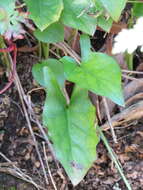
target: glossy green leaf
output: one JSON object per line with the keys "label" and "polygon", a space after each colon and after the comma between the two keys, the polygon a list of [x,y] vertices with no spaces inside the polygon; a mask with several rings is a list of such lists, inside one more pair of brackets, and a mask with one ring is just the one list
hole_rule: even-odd
{"label": "glossy green leaf", "polygon": [[58,21],[60,17],[61,13],[63,9],[63,1],[61,0],[29,0],[25,0],[27,6],[30,13],[29,17],[30,17],[41,31],[45,30],[47,27],[53,23]]}
{"label": "glossy green leaf", "polygon": [[16,9],[16,0],[8,0],[4,1],[0,1],[0,35],[1,35],[6,39],[9,41],[12,40],[14,41],[21,38],[25,33],[23,26],[24,25],[30,28],[33,28],[31,24],[30,24],[28,19],[27,21],[27,16],[26,12],[18,11],[20,10]]}
{"label": "glossy green leaf", "polygon": [[135,17],[139,17],[143,16],[143,3],[134,3],[133,10],[133,14]]}
{"label": "glossy green leaf", "polygon": [[96,19],[94,17],[90,16],[87,14],[88,10],[92,4],[92,1],[86,0],[73,0],[71,1],[67,0],[63,0],[64,4],[64,9],[62,13],[62,18],[61,16],[62,22],[66,25],[82,31],[88,34],[93,35],[95,31],[96,27]]}
{"label": "glossy green leaf", "polygon": [[44,81],[43,68],[45,67],[49,67],[53,72],[61,88],[63,88],[64,87],[65,79],[64,75],[63,64],[57,60],[55,59],[50,59],[42,61],[38,64],[34,65],[33,71],[34,70],[33,74],[35,79],[40,83],[40,85],[44,86],[46,89],[47,85],[47,83],[46,85]]}
{"label": "glossy green leaf", "polygon": [[[46,66],[42,68],[44,79],[44,86],[47,86],[47,95],[45,105],[44,107],[43,120],[45,126],[48,126],[48,133],[53,143],[53,144],[57,158],[61,163],[65,169],[67,173],[73,184],[73,185],[77,185],[82,179],[96,158],[96,146],[99,140],[96,133],[95,124],[95,109],[89,101],[88,94],[87,90],[82,89],[78,87],[75,88],[71,98],[70,104],[67,106],[66,100],[56,80],[55,76],[52,72],[49,67]],[[38,72],[36,67],[34,65],[33,72],[36,80],[40,82]]]}
{"label": "glossy green leaf", "polygon": [[103,16],[99,16],[97,19],[97,22],[98,26],[102,28],[104,31],[109,32],[112,26],[113,20],[111,17],[107,19],[102,15]]}
{"label": "glossy green leaf", "polygon": [[49,26],[43,31],[42,31],[39,29],[37,29],[34,33],[35,37],[39,40],[46,43],[54,43],[59,42],[64,40],[64,28],[63,24],[58,22],[59,23],[54,23]]}
{"label": "glossy green leaf", "polygon": [[121,13],[124,8],[126,4],[127,0],[99,0],[102,4],[103,6],[107,11],[110,15],[114,21],[118,21],[119,17],[120,17]]}
{"label": "glossy green leaf", "polygon": [[66,79],[75,83],[81,87],[89,90],[99,95],[104,96],[110,99],[116,103],[123,106],[124,105],[124,101],[122,93],[121,84],[121,72],[119,67],[115,60],[111,57],[103,53],[90,53],[88,60],[82,62],[81,66],[79,66],[73,61],[67,57],[62,58],[60,61],[64,63],[64,67],[65,75]]}
{"label": "glossy green leaf", "polygon": [[88,59],[89,55],[91,51],[91,45],[89,36],[85,34],[82,34],[80,37],[80,43],[81,51],[81,55],[82,61]]}
{"label": "glossy green leaf", "polygon": [[9,26],[9,20],[11,19],[9,19],[14,12],[15,6],[15,0],[9,0],[5,1],[1,1],[0,4],[0,35],[4,35],[4,34],[7,30]]}
{"label": "glossy green leaf", "polygon": [[15,7],[15,4],[16,0],[8,0],[6,1],[0,1],[0,8],[2,8],[6,10],[8,15],[11,15],[12,14]]}

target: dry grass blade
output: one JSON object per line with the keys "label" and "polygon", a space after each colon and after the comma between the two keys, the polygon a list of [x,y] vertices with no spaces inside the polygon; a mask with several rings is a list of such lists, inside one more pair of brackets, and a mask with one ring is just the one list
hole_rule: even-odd
{"label": "dry grass blade", "polygon": [[27,182],[35,186],[38,190],[43,189],[41,190],[46,190],[44,189],[46,188],[42,187],[34,182],[31,177],[26,174],[20,170],[21,169],[17,167],[14,162],[13,162],[7,158],[4,154],[0,152],[0,156],[2,157],[7,161],[7,165],[9,165],[9,167],[5,167],[4,165],[4,167],[0,167],[0,172],[2,172],[10,174]]}
{"label": "dry grass blade", "polygon": [[143,72],[139,71],[134,71],[126,70],[122,70],[122,72],[126,73],[139,74],[143,74]]}
{"label": "dry grass blade", "polygon": [[[135,120],[139,119],[143,117],[143,101],[141,101],[137,103],[132,105],[126,109],[121,112],[122,113],[117,114],[111,118],[111,123],[113,127],[119,126],[125,124],[123,123],[128,123],[134,120]],[[110,127],[110,126],[108,122],[106,123],[105,124],[101,126],[101,129],[105,131],[111,128]]]}
{"label": "dry grass blade", "polygon": [[102,128],[97,127],[99,128],[97,128],[102,140],[108,151],[110,155],[112,160],[115,164],[115,165],[118,170],[118,171],[120,174],[126,186],[127,190],[132,190],[132,188],[126,177],[123,172],[121,165],[115,153],[111,147],[110,146],[107,139],[106,138],[104,134],[101,129]]}
{"label": "dry grass blade", "polygon": [[37,118],[35,114],[31,105],[31,99],[28,95],[27,99],[25,95],[25,102],[27,106],[30,113],[29,113],[31,117],[32,122],[34,122],[38,127],[40,131],[43,136],[44,139],[48,145],[48,146],[55,161],[55,162],[57,165],[58,166],[57,162],[56,161],[55,153],[54,152],[51,144],[47,136],[47,135],[44,130],[43,127]]}
{"label": "dry grass blade", "polygon": [[32,138],[34,142],[35,148],[38,155],[41,166],[44,174],[45,180],[47,185],[49,184],[46,172],[42,158],[38,147],[38,144],[35,137],[31,124],[26,108],[25,104],[24,103],[24,96],[25,98],[24,90],[23,90],[18,76],[16,72],[15,79],[16,79],[15,82],[20,98],[22,105],[24,114],[29,128],[29,130],[31,134]]}
{"label": "dry grass blade", "polygon": [[124,74],[122,74],[123,77],[128,79],[134,81],[134,80],[139,82],[142,83],[143,83],[143,81],[140,79],[135,78]]}
{"label": "dry grass blade", "polygon": [[[19,78],[17,74],[17,72],[15,72],[15,81],[14,81],[18,91],[19,95],[22,105],[23,110],[28,126],[30,132],[33,140],[34,142],[35,148],[38,155],[39,159],[44,175],[46,183],[47,184],[49,184],[46,172],[43,161],[41,155],[39,151],[38,144],[35,137],[31,124],[26,108],[24,101],[25,94],[21,84]],[[8,55],[10,63],[11,61],[12,63],[12,59],[9,53]]]}
{"label": "dry grass blade", "polygon": [[108,121],[111,131],[113,139],[114,142],[117,143],[117,137],[116,137],[114,129],[112,124],[109,110],[107,102],[105,97],[103,97],[103,101],[105,109],[106,115],[107,115]]}
{"label": "dry grass blade", "polygon": [[49,175],[52,183],[55,190],[58,190],[55,183],[54,179],[50,170],[49,163],[48,165],[48,160],[46,152],[45,144],[43,141],[43,150],[46,163]]}
{"label": "dry grass blade", "polygon": [[64,51],[76,60],[76,62],[80,65],[81,64],[80,61],[80,57],[67,43],[63,42],[59,43],[55,43],[54,45],[60,49]]}

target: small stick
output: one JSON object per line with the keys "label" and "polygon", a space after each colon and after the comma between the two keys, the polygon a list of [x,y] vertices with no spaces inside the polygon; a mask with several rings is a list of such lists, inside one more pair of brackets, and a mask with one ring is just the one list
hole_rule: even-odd
{"label": "small stick", "polygon": [[126,70],[122,70],[122,72],[128,73],[139,74],[143,74],[143,72],[139,71],[134,71]]}
{"label": "small stick", "polygon": [[[21,171],[20,168],[18,168],[15,164],[15,163],[10,160],[9,161],[9,157],[8,159],[2,152],[0,152],[0,156],[4,158],[8,163],[12,165],[12,166],[15,170],[15,172],[17,176],[16,177],[20,178],[25,181],[32,184],[33,185],[38,189],[43,189],[44,190],[44,188],[36,184],[32,179],[32,178]],[[13,173],[9,171],[12,175]]]}
{"label": "small stick", "polygon": [[34,142],[35,148],[39,158],[39,160],[41,164],[42,169],[44,174],[45,180],[48,186],[48,184],[49,184],[46,172],[43,161],[41,155],[39,151],[38,144],[35,137],[31,124],[26,108],[26,106],[25,106],[23,98],[25,95],[20,82],[18,76],[16,72],[16,79],[15,83],[17,87],[21,101],[23,109],[25,116],[28,126],[30,132],[33,140]]}
{"label": "small stick", "polygon": [[143,83],[143,81],[139,79],[132,77],[131,77],[127,75],[122,74],[123,77],[133,81],[133,80],[137,81],[141,83]]}
{"label": "small stick", "polygon": [[52,183],[55,190],[58,190],[56,186],[55,182],[51,173],[50,168],[48,162],[47,154],[46,153],[45,142],[43,142],[43,147],[44,155],[47,167],[50,178]]}
{"label": "small stick", "polygon": [[37,118],[37,117],[34,112],[31,105],[30,100],[30,98],[28,98],[27,100],[26,95],[24,99],[27,106],[30,112],[30,113],[33,117],[32,122],[34,122],[38,126],[40,131],[43,136],[44,139],[48,145],[52,155],[56,163],[58,163],[56,161],[56,157],[54,151],[50,142],[47,136],[47,135],[44,130],[43,127]]}
{"label": "small stick", "polygon": [[80,62],[80,58],[78,54],[74,51],[73,50],[67,43],[63,42],[64,43],[56,43],[52,44],[54,45],[60,49],[62,49],[62,50],[67,52],[67,54],[68,54],[75,59],[78,64],[80,65],[81,63]]}
{"label": "small stick", "polygon": [[[43,161],[41,155],[39,151],[38,145],[36,139],[36,138],[32,129],[31,123],[26,109],[26,106],[25,106],[23,98],[25,97],[25,94],[20,82],[19,78],[16,71],[15,72],[15,80],[16,78],[15,82],[19,95],[22,105],[24,114],[25,114],[25,116],[29,129],[30,132],[33,140],[34,142],[35,148],[38,155],[39,159],[44,175],[46,183],[48,184],[48,180],[45,169]],[[12,64],[12,59],[10,55],[11,54],[7,54],[9,55],[9,59]]]}
{"label": "small stick", "polygon": [[114,142],[117,143],[117,137],[116,137],[114,129],[112,125],[110,114],[108,107],[108,105],[105,97],[103,97],[103,102],[105,109],[108,120],[111,131],[113,139]]}
{"label": "small stick", "polygon": [[[124,124],[124,123],[128,123],[134,120],[138,120],[143,117],[143,101],[139,101],[138,103],[132,105],[126,109],[122,111],[122,112],[115,115],[111,118],[111,122],[113,127],[120,126]],[[109,129],[110,129],[109,123],[107,122],[101,126],[101,129],[104,131],[108,130]]]}

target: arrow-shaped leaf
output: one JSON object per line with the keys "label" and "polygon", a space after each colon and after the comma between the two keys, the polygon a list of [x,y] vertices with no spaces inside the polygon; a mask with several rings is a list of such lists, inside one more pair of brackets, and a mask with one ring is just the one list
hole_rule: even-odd
{"label": "arrow-shaped leaf", "polygon": [[30,13],[30,18],[34,21],[38,28],[42,31],[48,27],[51,24],[58,21],[60,17],[61,13],[63,9],[63,1],[61,0],[28,0],[24,0],[28,8],[28,10]]}
{"label": "arrow-shaped leaf", "polygon": [[78,66],[75,62],[75,61],[68,57],[63,57],[60,61],[64,63],[64,67],[65,75],[66,79],[75,83],[81,87],[91,91],[99,95],[107,97],[116,103],[123,106],[124,105],[124,101],[122,93],[121,84],[121,72],[119,67],[115,60],[110,56],[107,55],[103,53],[92,53],[92,51],[89,55],[88,60],[87,59],[82,62],[81,66]]}
{"label": "arrow-shaped leaf", "polygon": [[[43,72],[44,82],[44,86],[47,86],[47,96],[44,108],[43,119],[44,125],[48,126],[49,135],[53,142],[53,144],[57,157],[65,169],[69,177],[74,185],[77,185],[82,179],[96,158],[96,146],[98,142],[98,138],[96,134],[96,130],[94,126],[95,118],[95,109],[89,101],[88,94],[87,90],[77,87],[75,88],[71,98],[70,104],[68,105],[55,77],[49,67],[46,66],[41,68]],[[34,66],[33,71],[36,80],[39,79],[38,73],[37,71],[37,67]]]}
{"label": "arrow-shaped leaf", "polygon": [[36,79],[39,83],[41,85],[45,87],[46,88],[47,88],[47,84],[45,84],[44,79],[43,71],[44,67],[49,67],[51,69],[55,76],[57,81],[58,81],[58,83],[61,88],[61,90],[64,86],[65,81],[64,72],[63,64],[59,61],[55,59],[50,58],[50,59],[42,61],[38,64],[34,65],[34,70],[33,74]]}
{"label": "arrow-shaped leaf", "polygon": [[89,10],[92,3],[92,1],[86,0],[73,0],[71,1],[67,0],[63,0],[64,4],[64,9],[62,13],[61,19],[64,24],[68,26],[72,27],[76,29],[78,29],[88,34],[93,35],[96,29],[96,19],[91,16],[90,17],[87,13]]}
{"label": "arrow-shaped leaf", "polygon": [[58,22],[52,24],[43,31],[42,31],[39,29],[37,29],[34,33],[35,37],[39,40],[46,43],[54,43],[62,41],[64,41],[64,27],[62,23]]}
{"label": "arrow-shaped leaf", "polygon": [[101,2],[103,6],[111,16],[113,19],[113,20],[118,21],[119,17],[120,17],[121,13],[124,8],[126,4],[127,0],[99,0],[99,2]]}

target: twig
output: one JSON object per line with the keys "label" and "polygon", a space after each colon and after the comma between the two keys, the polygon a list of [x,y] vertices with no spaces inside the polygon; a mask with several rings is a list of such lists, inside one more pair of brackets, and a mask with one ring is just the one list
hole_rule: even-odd
{"label": "twig", "polygon": [[127,105],[134,101],[139,99],[143,99],[143,93],[139,93],[137,94],[136,94],[127,100],[125,104]]}
{"label": "twig", "polygon": [[18,163],[16,162],[2,162],[4,163],[0,163],[0,167],[4,167],[11,166],[14,164],[15,165]]}
{"label": "twig", "polygon": [[[43,135],[44,138],[47,143],[53,157],[56,163],[58,163],[56,161],[56,157],[51,144],[47,136],[47,135],[44,130],[43,127],[37,118],[35,114],[31,105],[30,98],[26,98],[26,95],[25,98],[24,97],[27,106],[29,110],[29,111],[32,116],[31,118],[34,123],[38,125],[36,126],[38,126],[40,130],[42,135]],[[33,116],[33,120],[32,118]]]}
{"label": "twig", "polygon": [[130,184],[125,176],[121,167],[121,165],[118,159],[117,158],[116,154],[115,153],[111,147],[110,146],[104,134],[100,128],[99,127],[97,128],[102,140],[108,151],[110,155],[112,160],[115,164],[115,165],[123,180],[128,190],[132,190],[132,188]]}
{"label": "twig", "polygon": [[16,102],[11,98],[10,99],[10,100],[13,104],[17,106],[17,107],[20,111],[23,117],[24,117],[24,115],[23,111],[18,103]]}
{"label": "twig", "polygon": [[[123,123],[128,123],[134,120],[135,120],[139,119],[143,117],[143,101],[141,101],[137,103],[132,105],[126,109],[122,111],[122,112],[115,115],[111,118],[111,122],[113,127],[119,126],[125,124]],[[109,123],[107,121],[105,124],[101,126],[101,129],[105,131],[109,129],[110,129]]]}
{"label": "twig", "polygon": [[59,43],[54,43],[54,45],[60,49],[64,50],[65,51],[72,57],[76,60],[79,65],[82,64],[80,62],[80,58],[78,54],[66,43],[65,42],[61,42]]}
{"label": "twig", "polygon": [[[7,168],[7,169],[11,169],[11,170],[7,170],[8,171],[9,171],[10,174],[14,175],[14,176],[19,178],[33,185],[38,189],[43,189],[44,190],[44,188],[35,183],[30,176],[27,175],[20,170],[21,169],[17,167],[14,163],[15,162],[13,162],[6,157],[2,152],[0,152],[0,156],[4,158],[10,165],[11,163],[11,166],[16,170],[13,170],[11,168]],[[6,171],[6,167],[5,167],[3,171],[4,173]],[[0,169],[2,169],[1,167]],[[14,174],[15,172],[15,176]],[[1,171],[2,173],[2,170]]]}
{"label": "twig", "polygon": [[25,95],[22,87],[18,76],[16,72],[15,78],[15,80],[16,78],[15,83],[17,87],[20,98],[22,105],[25,116],[28,126],[30,132],[33,140],[34,142],[35,148],[38,155],[39,159],[43,172],[47,186],[49,184],[46,172],[43,161],[41,155],[39,151],[38,145],[33,131],[29,117],[27,112],[26,107],[24,103],[24,100],[23,99]]}
{"label": "twig", "polygon": [[108,105],[105,97],[103,97],[103,105],[104,103],[105,110],[108,120],[111,131],[113,139],[114,142],[117,143],[117,137],[116,137],[114,129],[112,125],[110,114],[108,107]]}
{"label": "twig", "polygon": [[49,50],[51,54],[52,52],[53,56],[54,54],[59,60],[61,57],[51,49]]}
{"label": "twig", "polygon": [[135,71],[127,70],[122,70],[122,72],[128,73],[139,74],[143,74],[143,72],[139,71]]}
{"label": "twig", "polygon": [[27,92],[29,93],[27,93],[28,95],[31,94],[33,92],[41,90],[45,90],[45,88],[41,87],[37,87],[39,88],[35,88]]}
{"label": "twig", "polygon": [[[44,175],[46,183],[48,184],[48,180],[45,169],[41,155],[39,151],[38,145],[33,131],[32,128],[31,124],[26,108],[26,107],[24,103],[24,99],[23,101],[24,95],[25,97],[24,91],[22,87],[18,76],[16,70],[15,72],[15,84],[17,88],[21,102],[22,103],[23,111],[25,115],[26,120],[29,128],[29,130],[33,139],[36,151],[38,155],[39,159]],[[9,60],[12,64],[12,59],[10,55],[11,54],[8,54],[9,58]]]}
{"label": "twig", "polygon": [[133,81],[133,80],[138,81],[138,82],[143,83],[143,81],[139,79],[126,75],[122,74],[123,77]]}
{"label": "twig", "polygon": [[43,150],[46,163],[49,175],[52,183],[55,190],[58,190],[56,186],[55,182],[51,173],[50,168],[48,163],[48,159],[46,153],[45,143],[43,141]]}

